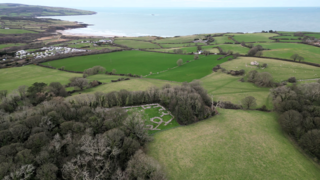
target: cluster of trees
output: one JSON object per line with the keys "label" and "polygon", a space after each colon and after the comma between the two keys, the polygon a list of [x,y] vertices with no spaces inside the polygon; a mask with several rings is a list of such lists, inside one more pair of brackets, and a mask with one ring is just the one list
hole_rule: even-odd
{"label": "cluster of trees", "polygon": [[91,75],[100,74],[98,73],[103,73],[107,70],[103,67],[101,66],[94,66],[94,67],[87,69],[83,72],[83,76],[86,77]]}
{"label": "cluster of trees", "polygon": [[261,57],[263,53],[261,52],[265,49],[260,45],[255,45],[257,46],[252,47],[249,51],[247,55],[250,56],[256,56]]}
{"label": "cluster of trees", "polygon": [[92,107],[102,107],[109,108],[117,106],[129,106],[146,104],[155,103],[159,103],[165,107],[170,110],[180,124],[184,125],[189,124],[205,119],[214,115],[214,110],[212,106],[212,102],[206,91],[200,84],[198,81],[196,81],[189,83],[184,83],[180,86],[171,87],[171,85],[167,84],[161,88],[153,87],[145,91],[137,91],[131,92],[126,90],[122,90],[117,92],[104,93],[86,94],[78,95],[73,98],[71,103],[74,104],[86,105]]}
{"label": "cluster of trees", "polygon": [[[117,107],[109,108],[104,108],[95,103],[81,103],[80,101],[66,100],[61,96],[62,91],[59,83],[49,84],[52,94],[52,99],[47,99],[36,105],[31,103],[31,94],[35,93],[36,97],[48,87],[43,83],[34,83],[36,84],[29,88],[23,87],[18,89],[22,91],[18,98],[15,96],[7,95],[7,91],[1,91],[2,103],[0,107],[0,179],[10,180],[15,179],[101,179],[146,179],[161,180],[166,179],[166,177],[157,161],[149,157],[141,150],[151,139],[146,130],[141,114],[134,112],[128,115],[125,109]],[[8,111],[3,105],[3,103],[11,100],[15,101],[17,107],[13,110]],[[101,93],[96,93],[96,102],[101,102],[102,98]],[[120,100],[116,98],[112,100]]]}
{"label": "cluster of trees", "polygon": [[266,31],[262,30],[262,33],[274,33],[272,32],[276,33],[277,32],[272,30]]}
{"label": "cluster of trees", "polygon": [[301,56],[297,54],[293,54],[290,58],[294,61],[300,61],[298,62],[304,61],[304,58]]}
{"label": "cluster of trees", "polygon": [[7,91],[5,90],[0,91],[0,108],[6,112],[10,113],[16,111],[19,107],[22,100],[24,102],[22,103],[36,105],[46,100],[49,100],[56,96],[65,97],[69,94],[65,91],[65,87],[58,82],[53,82],[48,85],[45,83],[35,83],[31,86],[30,87],[24,86],[25,85],[19,87],[15,92],[8,95]]}
{"label": "cluster of trees", "polygon": [[241,69],[242,70],[232,70],[225,72],[228,74],[230,74],[234,76],[244,75],[245,74],[245,70]]}
{"label": "cluster of trees", "polygon": [[267,72],[259,72],[255,70],[251,71],[247,74],[247,81],[250,82],[254,83],[258,86],[263,87],[273,87],[275,85],[273,81],[273,78],[271,74]]}
{"label": "cluster of trees", "polygon": [[272,89],[271,92],[273,99],[274,106],[276,111],[280,113],[279,121],[281,126],[285,132],[289,135],[308,153],[316,158],[320,158],[320,105],[320,82],[316,83],[311,83],[307,84],[295,85],[289,87],[285,86],[282,86]]}

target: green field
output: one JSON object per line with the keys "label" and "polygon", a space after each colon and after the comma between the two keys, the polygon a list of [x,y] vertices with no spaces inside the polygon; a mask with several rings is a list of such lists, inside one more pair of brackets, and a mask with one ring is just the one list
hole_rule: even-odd
{"label": "green field", "polygon": [[208,92],[208,94],[212,95],[215,101],[229,101],[235,104],[240,104],[242,99],[247,96],[252,96],[256,98],[257,102],[257,107],[262,107],[260,106],[266,105],[268,109],[273,109],[272,101],[269,97],[269,92],[270,94],[269,88],[263,88],[255,86],[253,83],[245,82],[240,82],[239,79],[243,77],[239,76],[233,76],[220,72],[216,72],[218,73],[213,73],[201,79],[200,80],[203,86]]}
{"label": "green field", "polygon": [[243,54],[247,54],[250,49],[245,47],[243,47],[239,44],[219,44],[221,45],[216,45],[219,47],[223,49],[223,51],[228,52],[230,50],[234,52],[232,53],[239,53],[245,55]]}
{"label": "green field", "polygon": [[81,77],[82,75],[83,74],[79,74],[64,72],[62,71],[45,68],[33,65],[27,65],[29,66],[18,67],[14,68],[0,69],[0,90],[7,90],[10,92],[16,89],[21,85],[25,85],[29,86],[36,82],[43,82],[48,84],[52,82],[59,82],[62,84],[66,84],[68,83],[70,78],[73,77]]}
{"label": "green field", "polygon": [[311,34],[307,33],[309,34],[303,34],[306,36],[314,37],[318,39],[320,38],[320,33],[309,33]]}
{"label": "green field", "polygon": [[211,44],[224,44],[226,42],[236,43],[231,39],[228,38],[230,37],[223,35],[225,36],[213,37],[215,41]]}
{"label": "green field", "polygon": [[[182,83],[155,79],[141,78],[134,78],[132,79],[127,81],[123,81],[101,85],[100,86],[88,89],[80,93],[89,93],[101,92],[108,93],[114,91],[119,91],[123,89],[130,91],[142,91],[146,90],[151,87],[159,87],[159,88],[167,84],[170,84],[174,86],[176,85],[180,85]],[[94,80],[98,80],[102,82],[101,79],[97,78],[92,79]],[[77,94],[79,93],[74,93]]]}
{"label": "green field", "polygon": [[126,46],[132,48],[140,49],[155,48],[159,48],[161,47],[156,44],[155,44],[148,42],[143,41],[127,40],[120,40],[116,39],[114,43],[120,45]]}
{"label": "green field", "polygon": [[[308,45],[303,44],[291,43],[260,43],[259,45],[270,50],[263,51],[263,56],[266,57],[271,57],[289,59],[293,54],[297,54],[303,57],[304,57],[305,61],[308,62],[316,63],[320,64],[320,48]],[[257,44],[254,45],[258,45],[258,42]]]}
{"label": "green field", "polygon": [[0,44],[0,50],[6,48],[16,46],[22,46],[27,44],[24,43],[10,43],[6,44]]}
{"label": "green field", "polygon": [[279,40],[284,39],[293,39],[298,40],[298,38],[302,38],[297,36],[291,35],[289,36],[277,36],[272,38],[275,39],[281,39]]}
{"label": "green field", "polygon": [[160,45],[164,48],[171,48],[186,47],[190,47],[200,45],[206,45],[202,43],[183,43],[181,44],[162,44]]}
{"label": "green field", "polygon": [[218,55],[211,55],[207,56],[200,56],[199,60],[190,61],[189,63],[186,63],[179,67],[172,69],[169,70],[165,72],[157,74],[153,74],[147,77],[150,78],[168,80],[172,81],[183,82],[190,82],[196,79],[200,79],[205,76],[209,75],[212,71],[212,68],[219,64],[220,64],[227,61],[228,57],[225,58],[221,60],[217,61]]}
{"label": "green field", "polygon": [[315,180],[320,178],[320,171],[319,166],[315,164],[300,152],[297,149],[287,138],[282,131],[277,121],[277,116],[273,113],[265,113],[257,111],[245,111],[227,110],[219,109],[220,114],[210,119],[195,124],[177,128],[163,132],[158,133],[154,136],[154,140],[148,147],[148,154],[160,162],[164,167],[168,175],[168,179],[194,179],[196,180],[219,179],[302,179]]}
{"label": "green field", "polygon": [[32,33],[37,33],[37,32],[25,30],[23,29],[0,29],[0,34],[17,34]]}
{"label": "green field", "polygon": [[[268,72],[272,74],[276,82],[280,82],[281,81],[286,80],[291,77],[295,77],[298,79],[306,79],[319,78],[320,76],[320,68],[318,67],[302,64],[276,60],[248,57],[240,57],[241,58],[221,64],[222,67],[228,70],[238,70],[243,69],[247,72],[246,73],[253,70],[257,70],[259,72]],[[267,63],[268,67],[264,69],[260,69],[255,66],[251,66],[250,63],[254,61],[255,61],[259,62],[262,66],[263,63]]]}
{"label": "green field", "polygon": [[245,42],[253,42],[264,41],[271,42],[274,40],[270,40],[269,37],[276,36],[278,35],[274,33],[252,33],[248,34],[231,34],[234,35],[234,39],[240,42],[244,41]]}
{"label": "green field", "polygon": [[167,70],[170,68],[176,67],[178,65],[176,63],[178,59],[182,59],[185,61],[189,60],[193,60],[194,56],[193,55],[189,55],[169,54],[148,52],[138,51],[126,51],[124,52],[119,52],[95,55],[74,57],[70,58],[64,59],[43,63],[44,65],[48,65],[59,68],[63,66],[68,70],[79,71],[83,71],[94,66],[99,65],[105,67],[108,71],[112,71],[112,69],[116,69],[118,74],[126,74],[128,73],[147,76],[150,72],[155,73]]}

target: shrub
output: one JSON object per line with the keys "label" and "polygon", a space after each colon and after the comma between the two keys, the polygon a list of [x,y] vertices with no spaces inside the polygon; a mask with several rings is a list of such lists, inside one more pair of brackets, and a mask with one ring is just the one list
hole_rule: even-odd
{"label": "shrub", "polygon": [[292,83],[296,83],[296,78],[294,77],[290,77],[288,80],[288,82]]}
{"label": "shrub", "polygon": [[181,59],[180,58],[177,62],[177,65],[180,66],[183,64],[183,60]]}

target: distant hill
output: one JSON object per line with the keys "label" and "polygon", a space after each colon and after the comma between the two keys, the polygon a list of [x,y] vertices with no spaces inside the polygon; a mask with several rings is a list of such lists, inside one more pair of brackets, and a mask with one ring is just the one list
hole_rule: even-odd
{"label": "distant hill", "polygon": [[23,16],[26,17],[47,16],[60,16],[81,15],[89,15],[94,14],[97,12],[82,10],[68,8],[54,7],[41,6],[29,5],[20,4],[8,3],[0,3],[0,16],[4,16],[19,17]]}

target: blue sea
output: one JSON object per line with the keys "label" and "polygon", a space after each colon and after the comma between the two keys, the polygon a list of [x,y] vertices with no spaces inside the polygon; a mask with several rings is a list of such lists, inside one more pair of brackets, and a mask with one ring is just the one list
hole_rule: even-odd
{"label": "blue sea", "polygon": [[207,33],[232,32],[246,32],[244,33],[260,32],[264,30],[291,31],[305,31],[320,32],[320,7],[306,7],[302,8],[292,7],[280,8],[86,8],[86,10],[91,10],[97,12],[97,15],[72,16],[56,16],[51,18],[73,21],[76,21],[93,25],[86,28],[67,30],[67,32],[78,34],[129,36],[142,36],[151,35],[167,37]]}

